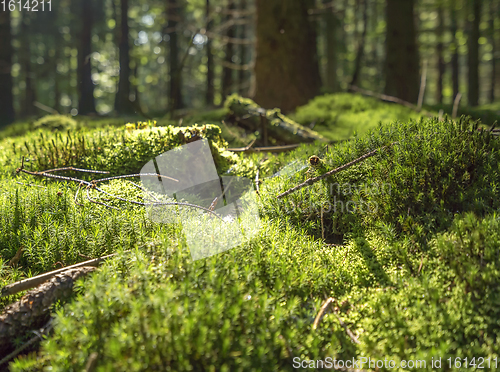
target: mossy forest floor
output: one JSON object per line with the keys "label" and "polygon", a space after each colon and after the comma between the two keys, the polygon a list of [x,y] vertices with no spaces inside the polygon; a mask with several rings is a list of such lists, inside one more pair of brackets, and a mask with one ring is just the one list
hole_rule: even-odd
{"label": "mossy forest floor", "polygon": [[[305,126],[316,121],[314,129],[331,140],[351,139],[326,146],[318,143],[300,146],[296,151],[280,154],[237,154],[225,151],[229,141],[232,146],[246,145],[254,136],[216,120],[224,111],[184,120],[183,127],[160,127],[108,125],[104,119],[95,124],[63,123],[61,129],[48,126],[24,132],[11,126],[0,137],[0,285],[4,285],[47,271],[118,251],[118,256],[103,263],[96,272],[79,281],[69,302],[53,304],[54,330],[38,347],[9,363],[10,371],[81,371],[93,364],[96,371],[289,371],[317,365],[302,360],[323,360],[328,357],[345,361],[369,356],[372,360],[425,361],[429,371],[432,359],[442,359],[442,370],[465,369],[463,360],[490,358],[491,367],[499,356],[500,320],[500,139],[477,127],[492,124],[465,119],[425,119],[398,106],[380,103],[360,96],[335,95],[320,97],[291,116]],[[91,203],[80,196],[81,207],[73,203],[77,186],[15,173],[25,155],[25,169],[39,170],[68,165],[108,171],[113,175],[134,173],[152,158],[183,143],[186,134],[208,138],[219,172],[261,180],[258,201],[262,224],[260,234],[233,250],[193,262],[180,225],[154,223],[146,217],[144,208],[116,201],[117,210]],[[375,156],[278,200],[277,195],[315,175],[347,163],[375,149],[382,149]],[[306,164],[312,155],[321,157],[320,167],[307,167],[293,174],[270,177],[292,161]],[[107,190],[129,199],[142,195],[131,184],[119,179],[106,185]],[[324,301],[334,297],[321,319],[313,325]],[[0,299],[1,308],[19,299],[23,293]],[[461,358],[461,368],[449,368],[448,358]],[[12,341],[17,347],[33,336],[31,332]],[[8,264],[22,246],[24,252],[16,264]]]}

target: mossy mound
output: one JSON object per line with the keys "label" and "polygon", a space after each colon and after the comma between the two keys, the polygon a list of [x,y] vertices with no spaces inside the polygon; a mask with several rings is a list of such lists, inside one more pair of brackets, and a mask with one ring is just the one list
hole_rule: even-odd
{"label": "mossy mound", "polygon": [[382,102],[374,98],[362,96],[358,94],[342,93],[336,93],[316,97],[307,104],[298,108],[295,113],[291,117],[300,124],[307,126],[314,124],[314,129],[327,138],[333,140],[342,140],[352,138],[355,134],[362,135],[366,133],[380,122],[387,124],[397,121],[406,121],[419,118],[419,114],[408,108],[400,105]]}
{"label": "mossy mound", "polygon": [[68,116],[62,115],[48,115],[41,118],[34,122],[33,127],[35,129],[40,129],[42,128],[52,130],[74,130],[77,126],[77,122],[72,118]]}

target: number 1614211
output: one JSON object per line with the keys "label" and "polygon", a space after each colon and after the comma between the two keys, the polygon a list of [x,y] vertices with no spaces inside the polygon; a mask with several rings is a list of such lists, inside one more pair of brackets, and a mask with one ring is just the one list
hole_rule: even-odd
{"label": "number 1614211", "polygon": [[0,8],[3,11],[28,11],[32,12],[43,11],[51,11],[51,0],[0,0]]}

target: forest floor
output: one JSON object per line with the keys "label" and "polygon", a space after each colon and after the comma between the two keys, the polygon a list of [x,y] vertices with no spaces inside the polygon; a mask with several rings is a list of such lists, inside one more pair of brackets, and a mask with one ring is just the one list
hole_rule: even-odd
{"label": "forest floor", "polygon": [[[500,276],[500,139],[489,128],[498,117],[497,107],[462,111],[480,120],[422,117],[409,109],[356,95],[342,94],[320,97],[289,116],[327,138],[331,144],[314,142],[285,153],[232,153],[226,148],[245,146],[258,137],[222,120],[227,113],[224,109],[186,117],[174,127],[161,126],[172,122],[125,124],[119,120],[80,120],[35,127],[36,122],[13,126],[0,133],[0,286],[90,259],[117,253],[75,284],[70,297],[49,305],[53,320],[47,337],[10,361],[10,371],[143,370],[199,371],[288,371],[319,367],[318,359],[394,361],[397,371],[404,361],[426,362],[427,370],[440,357],[443,369],[464,368],[464,357],[469,368],[482,362],[494,366],[499,358]],[[24,155],[23,170],[30,172],[66,166],[110,172],[105,177],[137,173],[147,161],[196,137],[207,138],[219,173],[259,181],[256,199],[260,217],[260,231],[233,249],[199,260],[192,260],[182,223],[161,224],[149,219],[145,208],[122,200],[142,200],[144,192],[123,178],[102,183],[101,189],[123,199],[114,199],[91,188],[89,201],[79,183],[51,179],[19,170]],[[6,341],[1,338],[0,359],[34,337],[29,328]],[[307,180],[361,158],[349,167],[280,197],[280,195]],[[1,297],[0,310],[6,311],[27,292]],[[58,173],[88,182],[103,175],[72,172]],[[360,369],[373,370],[366,362]],[[47,314],[38,329],[49,320]],[[29,302],[25,311],[32,316]]]}

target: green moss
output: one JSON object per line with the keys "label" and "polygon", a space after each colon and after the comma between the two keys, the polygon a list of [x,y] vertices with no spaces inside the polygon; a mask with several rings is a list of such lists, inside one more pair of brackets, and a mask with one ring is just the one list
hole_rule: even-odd
{"label": "green moss", "polygon": [[408,121],[409,119],[420,118],[419,114],[410,109],[400,105],[387,103],[382,102],[374,98],[362,96],[358,94],[342,93],[330,94],[316,97],[307,104],[298,108],[292,118],[304,126],[308,126],[314,123],[314,129],[324,136],[332,140],[342,140],[351,138],[356,134],[359,136],[365,134],[371,129],[375,127],[381,122],[387,124],[397,121]]}
{"label": "green moss", "polygon": [[77,126],[77,122],[72,118],[68,116],[62,115],[47,115],[34,122],[33,127],[37,129],[43,128],[53,130],[74,130]]}

